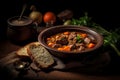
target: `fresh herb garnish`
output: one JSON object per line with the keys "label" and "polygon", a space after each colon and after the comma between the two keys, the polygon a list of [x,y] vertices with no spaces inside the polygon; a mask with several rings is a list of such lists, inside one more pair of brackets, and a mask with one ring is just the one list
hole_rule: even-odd
{"label": "fresh herb garnish", "polygon": [[76,38],[77,42],[80,43],[82,42],[81,36],[79,35],[77,35]]}
{"label": "fresh herb garnish", "polygon": [[120,29],[119,30],[117,29],[118,30],[113,30],[109,31],[105,29],[98,24],[97,24],[91,20],[93,18],[89,17],[88,16],[86,12],[85,15],[86,16],[81,17],[78,19],[72,19],[71,22],[72,25],[78,25],[85,26],[93,28],[102,35],[103,35],[104,39],[104,43],[103,46],[106,46],[104,47],[109,46],[110,46],[115,50],[118,55],[119,56],[120,56],[120,52],[116,45],[117,43],[120,39],[120,34],[118,34],[118,32]]}

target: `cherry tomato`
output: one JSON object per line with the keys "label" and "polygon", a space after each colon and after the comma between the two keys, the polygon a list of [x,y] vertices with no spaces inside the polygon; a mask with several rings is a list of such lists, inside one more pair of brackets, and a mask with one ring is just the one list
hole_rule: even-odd
{"label": "cherry tomato", "polygon": [[51,23],[52,21],[52,23],[56,22],[56,15],[52,12],[46,12],[43,17],[43,21],[46,23]]}

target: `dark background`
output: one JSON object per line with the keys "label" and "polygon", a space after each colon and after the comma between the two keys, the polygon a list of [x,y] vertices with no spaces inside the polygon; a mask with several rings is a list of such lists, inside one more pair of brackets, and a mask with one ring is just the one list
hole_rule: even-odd
{"label": "dark background", "polygon": [[84,12],[88,12],[88,16],[92,17],[94,21],[102,26],[107,29],[111,29],[118,28],[120,25],[120,19],[119,21],[120,15],[119,9],[120,7],[119,2],[114,0],[109,1],[95,0],[97,1],[87,0],[79,0],[81,1],[77,0],[3,0],[3,1],[1,0],[0,5],[0,40],[4,40],[6,37],[7,21],[7,19],[11,17],[20,15],[22,8],[23,4],[25,3],[27,4],[27,8],[24,14],[24,15],[28,15],[30,11],[29,8],[31,5],[35,5],[39,11],[43,13],[43,14],[48,11],[52,11],[56,14],[57,14],[62,11],[66,9],[69,9],[73,11],[74,13],[74,18],[79,18],[79,17],[84,15]]}
{"label": "dark background", "polygon": [[[35,5],[39,11],[43,13],[43,14],[48,11],[52,11],[56,13],[54,14],[57,14],[62,11],[66,9],[69,9],[73,11],[74,13],[74,18],[78,18],[84,15],[84,12],[88,12],[88,16],[92,17],[95,22],[99,24],[103,27],[107,29],[115,29],[120,27],[120,14],[119,9],[120,11],[120,5],[118,1],[112,0],[94,0],[96,1],[90,0],[1,0],[0,3],[0,41],[3,40],[7,39],[6,38],[7,23],[7,19],[14,16],[19,16],[21,12],[23,4],[26,3],[28,7],[27,8],[24,14],[24,15],[28,15],[30,11],[29,12],[29,8],[31,5]],[[119,65],[120,58],[118,59],[115,55],[116,60],[112,62],[114,66],[114,67],[111,68],[111,65],[109,70],[109,67],[108,70],[113,71],[113,74],[115,73],[114,70],[115,71],[119,72],[120,70],[118,70],[120,66]],[[114,57],[113,54],[112,56]],[[115,64],[116,63],[118,64]],[[6,76],[6,73],[5,74]]]}

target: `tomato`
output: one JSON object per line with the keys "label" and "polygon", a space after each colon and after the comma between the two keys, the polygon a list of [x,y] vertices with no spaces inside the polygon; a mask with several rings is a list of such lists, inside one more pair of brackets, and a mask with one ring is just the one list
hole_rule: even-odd
{"label": "tomato", "polygon": [[51,23],[52,21],[52,23],[56,22],[56,15],[52,12],[46,12],[43,17],[43,21],[46,23]]}

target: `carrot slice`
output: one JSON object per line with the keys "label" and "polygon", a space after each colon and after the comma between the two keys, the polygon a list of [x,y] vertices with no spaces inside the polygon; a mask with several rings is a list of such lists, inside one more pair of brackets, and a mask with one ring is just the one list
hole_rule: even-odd
{"label": "carrot slice", "polygon": [[68,35],[69,35],[69,34],[68,30],[67,32],[65,32],[62,34]]}
{"label": "carrot slice", "polygon": [[87,34],[83,33],[82,32],[81,37],[85,38],[86,36],[87,38]]}
{"label": "carrot slice", "polygon": [[56,50],[65,51],[70,51],[70,46],[64,46],[59,48]]}
{"label": "carrot slice", "polygon": [[70,51],[70,48],[72,47],[68,46],[64,46],[64,51]]}
{"label": "carrot slice", "polygon": [[51,42],[47,44],[49,45],[48,46],[52,47],[52,46],[55,44]]}
{"label": "carrot slice", "polygon": [[62,51],[65,49],[63,48],[59,48],[56,50]]}
{"label": "carrot slice", "polygon": [[90,48],[92,48],[96,45],[93,43],[89,43],[87,47]]}

